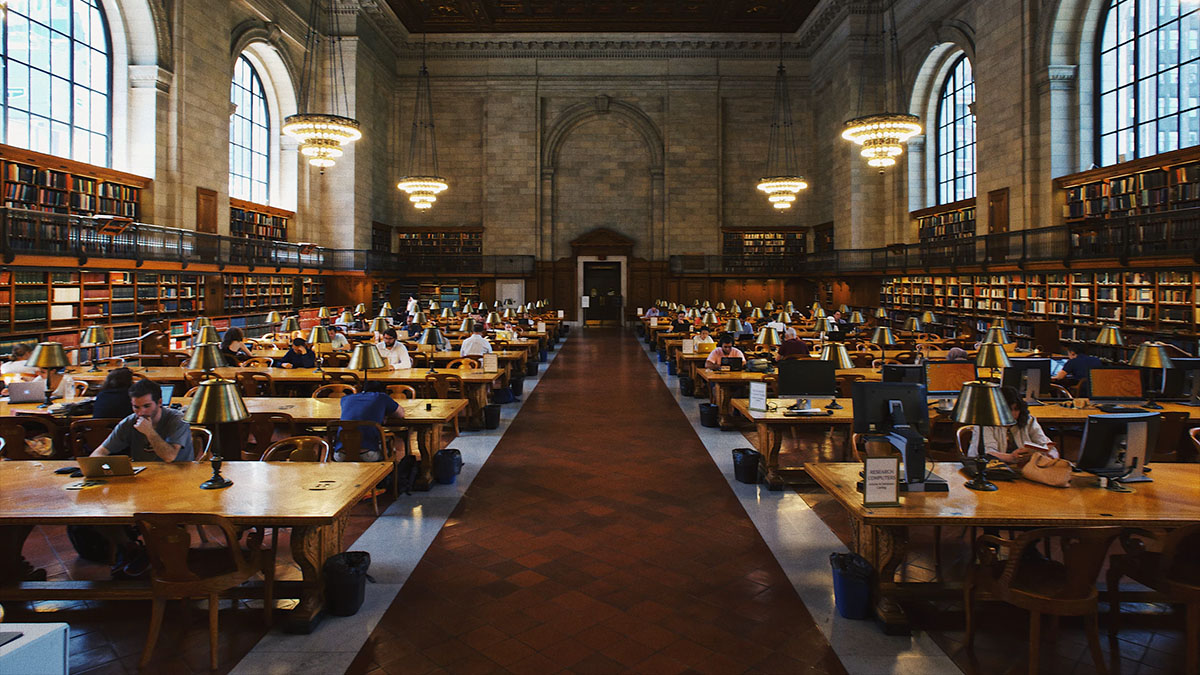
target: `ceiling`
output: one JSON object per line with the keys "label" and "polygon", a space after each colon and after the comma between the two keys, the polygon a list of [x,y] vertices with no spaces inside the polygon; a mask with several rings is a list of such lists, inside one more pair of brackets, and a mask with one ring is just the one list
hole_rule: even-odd
{"label": "ceiling", "polygon": [[386,0],[412,33],[641,32],[794,33],[819,0]]}

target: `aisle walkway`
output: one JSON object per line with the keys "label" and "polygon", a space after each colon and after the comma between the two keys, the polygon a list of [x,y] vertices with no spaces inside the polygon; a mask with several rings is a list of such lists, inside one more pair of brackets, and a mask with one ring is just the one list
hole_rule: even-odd
{"label": "aisle walkway", "polygon": [[349,672],[429,673],[566,672],[840,673],[845,671],[675,401],[628,332],[592,329],[568,341],[352,664]]}

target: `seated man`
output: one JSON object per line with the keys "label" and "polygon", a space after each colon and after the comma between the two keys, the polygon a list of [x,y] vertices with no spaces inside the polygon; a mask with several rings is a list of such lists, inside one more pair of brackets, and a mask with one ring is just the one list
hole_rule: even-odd
{"label": "seated man", "polygon": [[291,347],[284,356],[276,361],[276,365],[283,368],[316,368],[315,354],[307,347],[307,343],[303,338],[297,337],[292,340]]}
{"label": "seated man", "polygon": [[692,323],[686,316],[684,312],[681,311],[676,314],[676,317],[672,325],[671,331],[677,333],[689,333],[692,328]]}
{"label": "seated man", "polygon": [[660,312],[656,306],[651,306],[646,312],[644,316],[645,318],[658,317],[660,316]]}
{"label": "seated man", "polygon": [[350,349],[350,345],[345,333],[345,325],[334,325],[331,330],[331,348],[335,351],[345,351]]}
{"label": "seated man", "polygon": [[128,391],[133,413],[119,422],[107,439],[91,453],[92,457],[116,454],[128,454],[134,462],[156,461],[177,462],[194,462],[193,447],[190,426],[184,419],[184,412],[162,406],[161,386],[151,380],[144,379],[133,382]]}
{"label": "seated man", "polygon": [[711,335],[710,329],[706,326],[701,326],[697,334],[693,339],[695,345],[706,344],[712,344],[715,342]]}
{"label": "seated man", "polygon": [[1099,358],[1089,355],[1084,347],[1080,346],[1068,347],[1068,355],[1069,359],[1053,379],[1067,386],[1073,386],[1084,380],[1088,379],[1091,369],[1102,367],[1103,363]]}
{"label": "seated man", "polygon": [[472,335],[465,339],[460,348],[460,355],[465,356],[489,354],[494,351],[485,336],[485,328],[483,324],[474,324]]}
{"label": "seated man", "polygon": [[792,355],[808,356],[811,350],[809,343],[799,337],[795,328],[787,327],[784,332],[785,339],[780,346],[778,352],[778,357],[782,359]]}
{"label": "seated man", "polygon": [[[387,395],[384,385],[377,381],[368,381],[363,387],[363,392],[346,396],[340,399],[341,411],[340,420],[354,420],[375,422],[383,425],[388,418],[395,420],[403,419],[404,415],[398,403]],[[383,455],[380,446],[381,441],[375,429],[362,429],[362,446],[360,452],[360,460],[369,462],[382,461]],[[335,461],[346,461],[340,439],[335,445]]]}
{"label": "seated man", "polygon": [[404,344],[398,341],[398,334],[395,329],[389,328],[382,335],[382,342],[376,344],[377,349],[385,362],[389,364],[393,370],[408,369],[412,367],[412,361]]}
{"label": "seated man", "polygon": [[734,346],[734,339],[730,334],[721,335],[717,348],[711,352],[705,362],[705,368],[712,370],[719,370],[722,364],[722,358],[740,358],[744,365],[746,359],[744,353],[739,349]]}

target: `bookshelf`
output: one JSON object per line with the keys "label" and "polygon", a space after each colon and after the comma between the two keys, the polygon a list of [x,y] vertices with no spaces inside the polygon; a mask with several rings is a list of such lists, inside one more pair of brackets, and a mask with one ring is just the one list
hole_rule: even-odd
{"label": "bookshelf", "polygon": [[814,253],[831,252],[835,250],[835,235],[833,222],[828,222],[813,227],[813,237]]}
{"label": "bookshelf", "polygon": [[964,246],[969,246],[970,239],[976,235],[976,212],[975,199],[969,199],[912,212],[910,216],[914,219],[917,230],[918,240],[921,244],[952,244],[961,240]]}
{"label": "bookshelf", "polygon": [[230,236],[271,241],[288,241],[288,223],[294,216],[294,212],[237,199],[230,198]]}
{"label": "bookshelf", "polygon": [[176,273],[70,270],[16,270],[0,272],[0,334],[47,330],[107,323],[111,321],[155,321],[175,315],[204,312],[203,287],[205,278],[199,274]]}
{"label": "bookshelf", "polygon": [[303,297],[303,284],[298,277],[282,275],[238,274],[227,274],[222,276],[222,292],[224,296],[224,311],[228,313],[241,313],[245,310],[255,310],[261,308],[268,310],[289,311],[298,307],[297,297]]}
{"label": "bookshelf", "polygon": [[482,256],[483,227],[459,227],[431,228],[401,228],[397,229],[398,239],[397,253],[403,256]]}
{"label": "bookshelf", "polygon": [[385,224],[377,222],[372,222],[372,228],[371,251],[379,253],[391,253],[392,249],[392,228]]}
{"label": "bookshelf", "polygon": [[881,288],[881,306],[902,316],[927,310],[935,312],[945,324],[965,322],[982,332],[993,318],[1007,318],[1013,323],[1019,346],[1030,347],[1033,323],[1048,321],[1058,324],[1063,343],[1092,341],[1102,325],[1120,325],[1131,349],[1146,338],[1167,341],[1193,354],[1197,352],[1200,329],[1200,271],[1193,269],[1135,269],[964,275],[915,275],[884,278]]}
{"label": "bookshelf", "polygon": [[780,259],[803,255],[807,252],[806,241],[806,231],[802,229],[788,229],[738,228],[722,227],[722,255],[726,258],[725,265],[731,271],[754,272],[777,268]]}
{"label": "bookshelf", "polygon": [[423,282],[419,283],[416,296],[422,301],[436,300],[441,306],[447,306],[456,301],[461,303],[468,301],[477,304],[480,300],[480,289],[478,281],[463,281],[446,280],[437,282]]}
{"label": "bookshelf", "polygon": [[1200,207],[1200,147],[1191,147],[1127,162],[1060,177],[1054,181],[1060,193],[1063,221],[1074,226],[1085,225],[1090,221],[1166,212]]}
{"label": "bookshelf", "polygon": [[140,216],[139,203],[142,191],[153,182],[148,178],[0,144],[0,174],[3,178],[4,205],[9,207],[81,216],[112,215],[138,220]]}
{"label": "bookshelf", "polygon": [[[372,287],[371,300],[369,304],[369,308],[373,314],[377,314],[384,302],[391,302],[392,286],[391,282],[381,282],[377,281],[372,283]],[[393,311],[405,309],[402,306],[400,307],[394,307]]]}

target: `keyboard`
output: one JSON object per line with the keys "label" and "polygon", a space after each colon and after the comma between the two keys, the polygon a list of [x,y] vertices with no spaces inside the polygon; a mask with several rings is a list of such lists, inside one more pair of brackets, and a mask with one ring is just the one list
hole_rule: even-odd
{"label": "keyboard", "polygon": [[1137,413],[1146,412],[1146,410],[1140,407],[1117,404],[1101,404],[1096,407],[1104,413]]}

